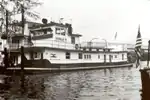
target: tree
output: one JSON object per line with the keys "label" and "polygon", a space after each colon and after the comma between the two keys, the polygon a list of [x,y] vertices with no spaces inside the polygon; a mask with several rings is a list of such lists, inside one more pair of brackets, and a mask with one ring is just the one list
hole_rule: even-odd
{"label": "tree", "polygon": [[[33,8],[38,6],[42,4],[43,3],[38,0],[1,0],[0,5],[1,5],[0,8],[0,15],[1,13],[0,17],[1,16],[0,20],[1,24],[0,28],[2,33],[6,33],[4,37],[5,38],[6,38],[8,34],[7,34],[8,32],[8,22],[9,24],[11,23],[13,27],[16,26],[12,24],[15,22],[16,23],[12,17],[13,16],[20,14],[23,12],[24,12],[25,16],[24,16],[26,20],[29,16],[31,18],[38,19],[39,17],[38,13],[34,11],[33,12]],[[9,7],[12,6],[12,8],[10,11]],[[1,30],[4,29],[4,26],[6,30],[4,31]],[[13,31],[11,30],[9,30],[9,31]]]}

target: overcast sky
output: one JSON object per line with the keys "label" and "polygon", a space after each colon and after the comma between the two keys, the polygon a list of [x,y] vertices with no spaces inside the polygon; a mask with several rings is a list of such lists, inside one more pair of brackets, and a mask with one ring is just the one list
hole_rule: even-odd
{"label": "overcast sky", "polygon": [[51,20],[59,22],[59,18],[64,18],[64,22],[71,22],[72,19],[73,31],[75,33],[82,34],[83,36],[82,40],[89,41],[93,38],[104,38],[108,40],[113,40],[114,36],[117,31],[117,38],[116,40],[120,41],[124,41],[132,43],[135,43],[135,40],[137,35],[139,24],[140,24],[141,33],[143,40],[143,41],[147,41],[149,37],[150,40],[150,1],[148,0],[43,0],[43,5],[37,8],[37,11],[40,13],[41,17],[47,18],[50,22]]}

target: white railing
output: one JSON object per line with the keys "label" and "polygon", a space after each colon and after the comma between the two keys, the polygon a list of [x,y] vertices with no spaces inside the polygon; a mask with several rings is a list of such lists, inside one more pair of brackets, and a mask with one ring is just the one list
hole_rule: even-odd
{"label": "white railing", "polygon": [[[58,41],[52,40],[39,40],[41,41],[37,40],[36,41],[32,41],[33,45],[31,45],[28,43],[24,43],[23,47],[24,46],[25,47],[32,47],[30,46],[35,47],[43,47],[58,48],[67,49],[71,49],[75,50],[76,49],[81,49],[78,47],[84,48],[82,47],[86,47],[89,48],[87,47],[96,48],[103,48],[107,45],[105,43],[99,42],[93,42],[91,43],[87,42],[83,42],[76,48],[75,44],[70,44],[72,43]],[[10,45],[10,49],[17,49],[21,47],[22,45],[21,43],[19,44],[15,43],[11,43]],[[133,48],[134,50],[134,45],[128,45],[128,44],[123,47],[125,48]],[[147,49],[147,46],[142,46],[143,49]],[[110,45],[111,43],[108,45],[108,47],[112,47],[114,45]]]}
{"label": "white railing", "polygon": [[39,47],[47,47],[56,48],[69,49],[76,49],[75,46],[75,44],[68,43],[66,42],[54,41],[50,40],[52,41],[49,40],[47,41],[34,41],[33,43],[34,45],[32,46]]}
{"label": "white railing", "polygon": [[[75,46],[75,44],[68,43],[64,42],[54,41],[33,41],[33,45],[28,44],[30,43],[25,43],[23,46],[26,47],[46,47],[55,48],[68,49],[74,49],[72,50],[76,49]],[[19,44],[15,43],[11,43],[10,45],[9,43],[9,48],[12,49],[17,49],[21,47],[22,45],[21,43]]]}
{"label": "white railing", "polygon": [[105,43],[97,42],[82,42],[81,45],[81,47],[85,47],[98,48],[102,48],[106,47],[106,44]]}
{"label": "white railing", "polygon": [[17,49],[21,47],[22,46],[27,47],[31,47],[31,45],[29,44],[20,44],[16,43],[12,43],[10,44],[9,44],[8,48],[11,49]]}

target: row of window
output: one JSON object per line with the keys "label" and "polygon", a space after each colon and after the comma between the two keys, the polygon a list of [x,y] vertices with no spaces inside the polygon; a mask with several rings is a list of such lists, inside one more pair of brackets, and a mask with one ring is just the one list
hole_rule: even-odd
{"label": "row of window", "polygon": [[56,41],[63,41],[63,42],[67,40],[64,38],[56,37]]}
{"label": "row of window", "polygon": [[[66,52],[66,59],[70,59],[70,52]],[[84,59],[91,59],[91,55],[84,55]],[[82,53],[78,53],[78,57],[79,59],[83,59],[83,57]]]}
{"label": "row of window", "polygon": [[[85,54],[84,57],[84,59],[91,59],[91,55],[89,54]],[[66,52],[66,59],[70,59],[70,52]],[[83,58],[82,55],[83,57],[82,53],[79,53],[78,56],[79,59],[83,59]],[[122,54],[122,60],[124,60],[124,54]],[[113,55],[110,55],[111,59],[113,59]],[[100,59],[100,55],[98,55],[98,59]],[[117,58],[117,55],[114,55],[115,58]],[[104,55],[105,57],[107,56],[105,55]]]}
{"label": "row of window", "polygon": [[84,59],[91,59],[91,55],[84,55]]}
{"label": "row of window", "polygon": [[65,30],[64,28],[56,28],[56,34],[65,36],[66,31]]}
{"label": "row of window", "polygon": [[[34,54],[34,58],[40,58],[41,54],[42,53],[39,53],[35,52]],[[84,59],[91,59],[91,55],[89,54],[85,54],[84,57]],[[70,59],[71,54],[69,53],[71,52],[66,52],[66,59]],[[78,53],[78,59],[83,59],[83,54],[82,53]],[[113,55],[109,55],[109,58],[110,56],[112,60],[113,59]],[[122,60],[124,60],[124,54],[122,54]],[[100,57],[102,56],[98,55],[98,59],[100,59]],[[114,55],[115,58],[117,58],[117,55]],[[103,58],[106,58],[106,55],[104,55],[105,57]]]}
{"label": "row of window", "polygon": [[[124,60],[124,54],[122,54],[122,60]],[[114,58],[117,58],[119,56],[115,55],[114,54]],[[113,55],[108,55],[112,58],[110,59],[113,59]],[[100,59],[100,55],[98,55],[98,59]]]}
{"label": "row of window", "polygon": [[[83,48],[83,51],[92,51],[94,49],[90,48]],[[107,49],[103,49],[104,52],[110,52],[110,49],[106,50]],[[100,49],[96,49],[96,51],[100,51]]]}

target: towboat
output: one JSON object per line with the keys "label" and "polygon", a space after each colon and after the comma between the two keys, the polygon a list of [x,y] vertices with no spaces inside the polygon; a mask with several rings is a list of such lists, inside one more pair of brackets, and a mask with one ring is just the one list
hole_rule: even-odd
{"label": "towboat", "polygon": [[16,33],[12,35],[11,36],[10,41],[7,41],[8,45],[8,50],[10,54],[11,61],[13,62],[14,66],[10,66],[5,69],[7,73],[20,72],[21,68],[21,47],[23,47],[24,61],[24,71],[29,74],[36,73],[55,72],[66,71],[85,70],[96,69],[107,68],[128,67],[132,67],[132,63],[128,61],[128,51],[124,49],[120,50],[116,50],[115,48],[109,46],[107,42],[108,41],[106,41],[102,43],[96,42],[92,42],[92,38],[90,42],[80,42],[80,37],[83,35],[74,33],[73,30],[72,25],[68,23],[63,23],[51,22],[47,23],[47,21],[43,23],[39,23],[31,22],[26,21],[25,25],[24,26],[24,34],[22,34],[22,29],[19,23],[13,23],[13,25],[12,30],[14,29],[13,27],[15,27]]}

